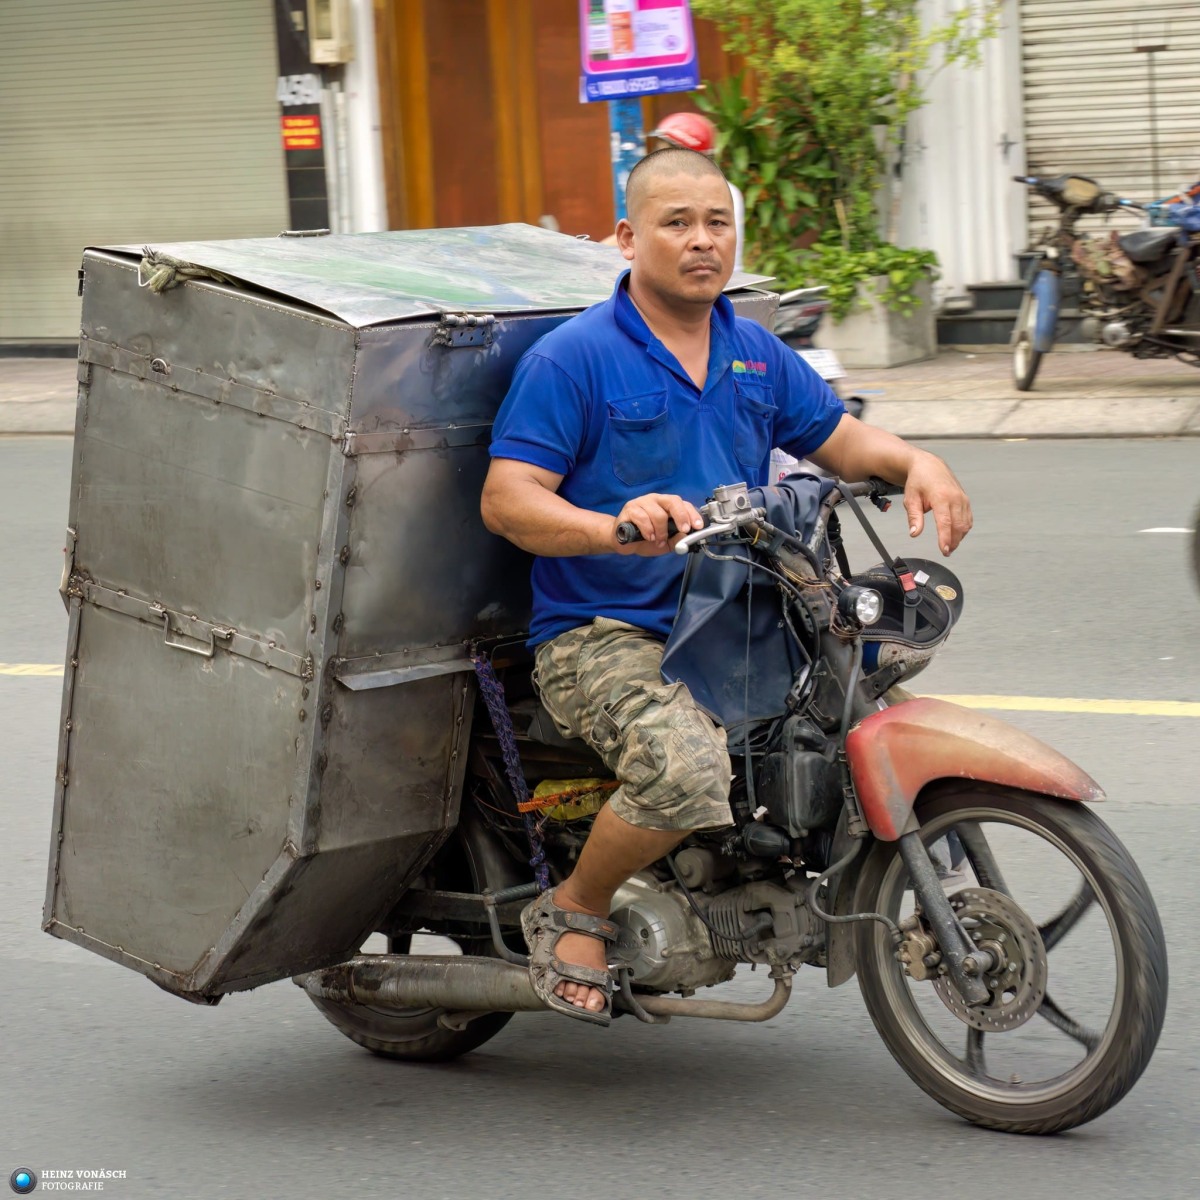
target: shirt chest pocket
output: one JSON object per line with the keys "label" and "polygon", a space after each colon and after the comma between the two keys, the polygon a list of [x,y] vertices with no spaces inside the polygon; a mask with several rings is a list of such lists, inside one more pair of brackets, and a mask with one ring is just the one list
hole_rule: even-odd
{"label": "shirt chest pocket", "polygon": [[778,413],[772,389],[768,386],[735,380],[734,443],[735,454],[739,463],[750,468],[760,467],[766,459],[771,449],[775,423]]}
{"label": "shirt chest pocket", "polygon": [[608,430],[614,475],[624,484],[636,486],[667,479],[675,474],[680,464],[680,444],[678,427],[670,419],[666,388],[610,401],[608,405]]}

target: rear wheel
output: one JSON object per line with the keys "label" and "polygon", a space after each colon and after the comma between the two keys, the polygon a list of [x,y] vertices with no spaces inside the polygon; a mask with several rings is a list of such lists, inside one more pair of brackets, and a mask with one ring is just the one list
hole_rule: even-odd
{"label": "rear wheel", "polygon": [[968,1007],[938,965],[895,843],[877,843],[863,867],[857,894],[857,911],[882,911],[907,931],[904,955],[917,966],[901,965],[884,926],[865,922],[855,934],[860,985],[873,1021],[891,1053],[919,1087],[944,1106],[978,1125],[1013,1133],[1054,1133],[1080,1125],[1106,1112],[1130,1090],[1148,1064],[1164,1020],[1167,989],[1167,963],[1161,923],[1144,879],[1126,850],[1095,814],[1082,806],[1016,792],[966,785],[941,794],[920,808],[921,839],[952,868],[961,851],[947,835],[953,832],[965,853],[958,882],[944,884],[960,919],[977,945],[989,951],[994,965],[985,977],[992,999],[983,1006]]}
{"label": "rear wheel", "polygon": [[1022,391],[1030,390],[1038,372],[1044,352],[1034,349],[1034,340],[1040,303],[1031,288],[1025,292],[1014,330],[1013,355],[1013,373],[1015,388]]}
{"label": "rear wheel", "polygon": [[[347,1038],[380,1057],[409,1062],[438,1062],[452,1060],[479,1047],[501,1031],[514,1014],[505,1012],[483,1013],[452,1029],[440,1023],[449,1016],[443,1007],[400,1010],[345,1003],[311,997],[318,1010]],[[486,885],[498,889],[522,882],[513,865],[493,848],[473,814],[465,811],[459,829],[435,862],[431,872],[439,889],[480,892]],[[416,950],[412,934],[395,935],[387,939],[388,954],[459,954],[494,957],[491,937],[471,929],[445,936],[418,934]],[[454,1018],[456,1026],[464,1013]]]}

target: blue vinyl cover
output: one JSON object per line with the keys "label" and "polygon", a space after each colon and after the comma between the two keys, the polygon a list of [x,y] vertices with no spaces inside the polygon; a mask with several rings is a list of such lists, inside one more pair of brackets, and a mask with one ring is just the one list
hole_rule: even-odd
{"label": "blue vinyl cover", "polygon": [[[757,569],[747,586],[751,570],[745,563],[715,560],[696,552],[690,556],[674,626],[666,644],[661,671],[665,682],[684,682],[700,707],[727,729],[782,714],[795,674],[805,662],[783,620],[780,595],[774,578]],[[766,508],[768,523],[808,540],[823,497],[836,484],[813,476],[795,475],[773,486],[749,490],[752,506]],[[747,549],[744,545],[712,543],[714,553],[747,558]]]}

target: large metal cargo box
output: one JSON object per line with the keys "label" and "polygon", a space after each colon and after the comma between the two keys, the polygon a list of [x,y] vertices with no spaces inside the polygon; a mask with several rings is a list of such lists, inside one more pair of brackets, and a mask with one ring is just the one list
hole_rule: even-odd
{"label": "large metal cargo box", "polygon": [[[353,954],[455,826],[473,710],[472,640],[521,634],[528,619],[528,560],[483,527],[478,511],[492,421],[520,354],[559,321],[609,294],[623,263],[616,251],[516,224],[497,228],[165,245],[145,272],[137,248],[88,250],[83,263],[78,407],[64,589],[70,620],[45,929],[141,971],[168,990],[199,1000],[337,962]],[[769,320],[775,297],[751,290],[733,294],[741,313]]]}

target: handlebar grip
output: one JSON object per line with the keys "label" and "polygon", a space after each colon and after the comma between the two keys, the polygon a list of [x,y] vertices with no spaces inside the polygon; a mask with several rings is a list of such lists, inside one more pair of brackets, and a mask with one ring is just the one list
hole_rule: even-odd
{"label": "handlebar grip", "polygon": [[[616,530],[616,539],[621,546],[644,540],[640,531],[634,523],[626,521],[618,524]],[[668,537],[672,537],[679,532],[673,519],[668,518]]]}

